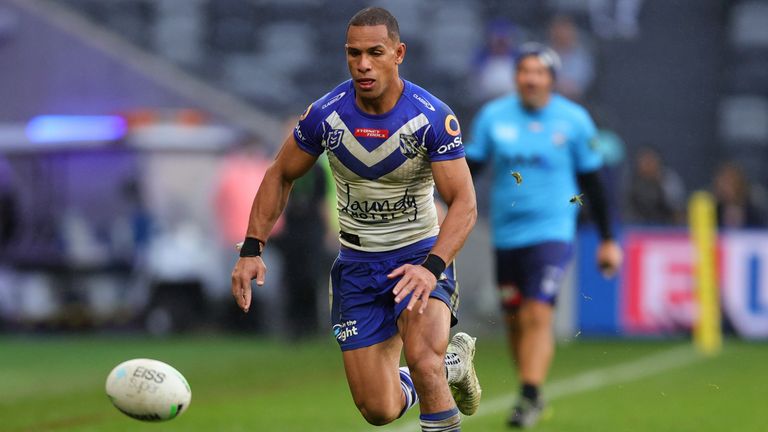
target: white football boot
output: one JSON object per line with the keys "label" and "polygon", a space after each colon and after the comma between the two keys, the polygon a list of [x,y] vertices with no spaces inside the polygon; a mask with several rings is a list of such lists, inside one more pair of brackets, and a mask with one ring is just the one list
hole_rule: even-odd
{"label": "white football boot", "polygon": [[482,390],[476,374],[473,361],[475,353],[476,338],[472,337],[465,333],[461,332],[454,335],[448,346],[445,361],[446,366],[448,370],[448,380],[453,397],[460,412],[466,415],[470,415],[474,414],[479,406],[481,397]]}

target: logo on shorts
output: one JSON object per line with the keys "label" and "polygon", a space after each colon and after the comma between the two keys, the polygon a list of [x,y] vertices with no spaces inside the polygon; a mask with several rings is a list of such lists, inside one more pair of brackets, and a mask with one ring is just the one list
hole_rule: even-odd
{"label": "logo on shorts", "polygon": [[358,335],[358,330],[356,326],[356,320],[349,320],[333,326],[333,333],[336,338],[339,342],[344,342],[350,337]]}
{"label": "logo on shorts", "polygon": [[563,274],[563,270],[556,266],[546,266],[544,270],[544,276],[541,282],[541,289],[542,293],[548,296],[554,296],[558,293],[559,289],[559,285],[562,279]]}

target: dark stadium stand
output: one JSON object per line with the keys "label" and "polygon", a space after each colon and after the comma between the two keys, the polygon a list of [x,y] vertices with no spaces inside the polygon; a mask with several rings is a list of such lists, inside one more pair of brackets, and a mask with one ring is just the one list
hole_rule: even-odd
{"label": "dark stadium stand", "polygon": [[768,25],[768,1],[763,0],[737,1],[730,9],[727,24],[725,88],[720,100],[719,113],[719,136],[721,140],[722,152],[740,164],[751,178],[766,182],[765,164],[768,159]]}

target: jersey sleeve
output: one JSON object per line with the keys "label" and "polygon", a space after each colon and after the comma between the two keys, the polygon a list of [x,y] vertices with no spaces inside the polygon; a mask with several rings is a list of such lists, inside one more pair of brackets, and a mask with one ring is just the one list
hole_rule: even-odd
{"label": "jersey sleeve", "polygon": [[491,141],[489,137],[489,116],[486,110],[482,110],[478,115],[473,122],[471,131],[470,140],[465,150],[467,159],[477,162],[485,162],[490,158],[491,148]]}
{"label": "jersey sleeve", "polygon": [[597,129],[592,119],[586,111],[580,111],[577,116],[577,125],[576,132],[572,147],[576,172],[581,173],[594,171],[602,167],[603,161],[603,157],[595,143],[597,136]]}
{"label": "jersey sleeve", "polygon": [[318,156],[323,153],[324,149],[322,144],[323,136],[322,130],[323,120],[320,114],[320,110],[315,107],[318,103],[316,102],[307,107],[300,117],[296,126],[293,132],[294,138],[299,147],[306,152],[314,156]]}
{"label": "jersey sleeve", "polygon": [[431,123],[430,133],[427,137],[426,147],[429,159],[432,162],[457,159],[465,156],[460,125],[456,116],[447,106],[443,105],[442,109],[438,110]]}

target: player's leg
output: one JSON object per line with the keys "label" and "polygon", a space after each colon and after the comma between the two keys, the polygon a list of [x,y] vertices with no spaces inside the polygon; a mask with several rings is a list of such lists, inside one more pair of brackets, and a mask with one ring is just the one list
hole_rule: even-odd
{"label": "player's leg", "polygon": [[518,368],[518,376],[520,384],[520,396],[516,403],[508,420],[508,424],[515,427],[529,427],[535,425],[544,410],[546,404],[540,394],[540,389],[546,378],[554,353],[554,340],[552,328],[552,304],[534,299],[525,299],[514,314],[515,330],[518,334],[516,347]]}
{"label": "player's leg", "polygon": [[444,360],[448,344],[451,319],[451,311],[444,301],[436,298],[430,298],[429,303],[423,314],[417,312],[405,310],[401,313],[398,324],[404,345],[406,362],[411,372],[420,401],[422,430],[449,431],[459,430],[461,419],[449,387]]}
{"label": "player's leg", "polygon": [[[340,258],[333,265],[330,280],[331,308],[331,324],[343,354],[344,366],[353,400],[367,422],[376,425],[387,424],[400,416],[418,401],[417,395],[408,371],[398,369],[403,344],[396,325],[396,316],[390,287],[371,282],[370,274],[379,274],[386,281],[386,273],[379,268],[385,264],[378,262],[344,261]],[[392,269],[391,264],[386,264],[386,270]]]}
{"label": "player's leg", "polygon": [[523,388],[522,392],[524,396],[534,399],[538,398],[538,389],[545,381],[552,359],[554,352],[553,319],[553,307],[549,302],[545,302],[535,299],[525,299],[517,312],[518,342],[518,360],[519,378]]}
{"label": "player's leg", "polygon": [[343,351],[344,366],[349,386],[355,404],[363,416],[372,425],[382,425],[390,423],[402,414],[406,405],[407,394],[401,383],[401,377],[398,370],[402,346],[402,342],[399,335],[394,335],[388,340],[371,346]]}
{"label": "player's leg", "polygon": [[[503,315],[505,322],[506,335],[511,359],[515,367],[519,367],[520,360],[519,356],[520,348],[520,330],[518,309],[522,298],[518,293],[516,301],[506,301],[502,300]],[[518,292],[516,285],[508,283],[498,285],[501,293],[504,300],[505,293],[510,293],[506,296],[511,296]]]}
{"label": "player's leg", "polygon": [[496,264],[495,262],[497,284],[499,291],[500,301],[504,318],[509,351],[515,367],[519,368],[520,360],[519,356],[520,350],[520,331],[518,310],[523,300],[523,296],[520,287],[520,280],[522,271],[518,256],[519,249],[496,249],[495,254]]}
{"label": "player's leg", "polygon": [[510,425],[526,427],[535,424],[544,407],[544,403],[540,395],[540,388],[545,381],[554,355],[554,344],[553,325],[554,305],[571,249],[569,244],[560,242],[549,242],[538,245],[515,250],[507,258],[514,258],[516,262],[512,267],[515,273],[507,276],[521,285],[514,302],[506,303],[507,317],[510,332],[516,332],[509,338],[513,343],[521,390],[520,398],[509,420]]}

